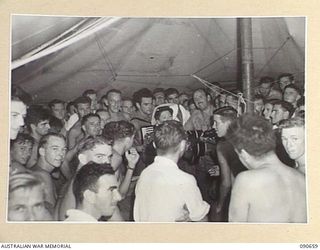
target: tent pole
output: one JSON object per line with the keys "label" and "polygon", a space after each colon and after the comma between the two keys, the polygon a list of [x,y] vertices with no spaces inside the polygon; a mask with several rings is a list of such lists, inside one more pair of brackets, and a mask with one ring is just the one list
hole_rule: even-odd
{"label": "tent pole", "polygon": [[245,98],[249,100],[247,103],[247,113],[254,113],[253,99],[254,95],[254,91],[253,72],[254,74],[253,68],[253,64],[252,41],[252,27],[251,18],[239,18],[240,25],[241,47],[241,52],[242,74],[242,88]]}

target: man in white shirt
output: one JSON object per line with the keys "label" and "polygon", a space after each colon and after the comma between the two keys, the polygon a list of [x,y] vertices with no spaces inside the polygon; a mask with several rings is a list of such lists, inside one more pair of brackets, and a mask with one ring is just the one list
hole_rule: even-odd
{"label": "man in white shirt", "polygon": [[136,197],[134,207],[134,221],[161,222],[188,221],[196,221],[205,220],[210,207],[202,198],[200,191],[193,176],[184,172],[178,168],[177,163],[184,153],[186,146],[186,135],[181,123],[174,121],[165,121],[164,123],[156,127],[154,133],[154,141],[158,155],[155,159],[153,164],[149,165],[142,173],[140,177],[135,191]]}

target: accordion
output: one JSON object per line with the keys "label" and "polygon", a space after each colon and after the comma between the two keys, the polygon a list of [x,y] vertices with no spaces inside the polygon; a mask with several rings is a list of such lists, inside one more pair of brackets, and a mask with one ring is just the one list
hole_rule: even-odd
{"label": "accordion", "polygon": [[215,145],[217,142],[217,136],[216,132],[213,128],[212,130],[204,131],[199,130],[193,131],[187,131],[188,138],[187,141],[187,148],[183,158],[189,162],[189,163],[194,164],[198,162],[200,157],[205,155],[207,148],[206,144],[211,144]]}

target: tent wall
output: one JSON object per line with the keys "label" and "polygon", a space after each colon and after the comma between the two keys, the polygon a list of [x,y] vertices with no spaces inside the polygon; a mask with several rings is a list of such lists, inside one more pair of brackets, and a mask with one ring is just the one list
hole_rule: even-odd
{"label": "tent wall", "polygon": [[[118,88],[127,96],[131,96],[134,91],[142,87],[153,89],[157,87],[174,87],[187,92],[203,85],[189,75],[194,74],[210,82],[216,81],[221,82],[226,89],[233,89],[237,84],[238,77],[237,56],[237,26],[236,18],[122,18],[119,22],[104,28],[70,46],[37,60],[24,65],[12,71],[12,83],[18,85],[33,96],[36,102],[46,102],[54,98],[58,98],[68,101],[77,97],[86,89],[91,88],[96,89],[102,95],[110,88]],[[256,83],[261,76],[268,75],[274,77],[284,72],[294,73],[298,82],[303,83],[304,75],[304,18],[252,18],[253,38],[254,78]],[[65,31],[83,19],[79,17],[68,17],[12,16],[12,60],[17,59],[28,52]]]}

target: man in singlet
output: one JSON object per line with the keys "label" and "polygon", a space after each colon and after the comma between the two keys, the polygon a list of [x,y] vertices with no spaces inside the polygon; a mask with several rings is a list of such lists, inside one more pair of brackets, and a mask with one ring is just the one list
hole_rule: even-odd
{"label": "man in singlet", "polygon": [[122,92],[116,89],[111,89],[101,98],[104,110],[106,108],[109,113],[110,118],[106,122],[125,120],[129,120],[130,118],[129,114],[122,112]]}

